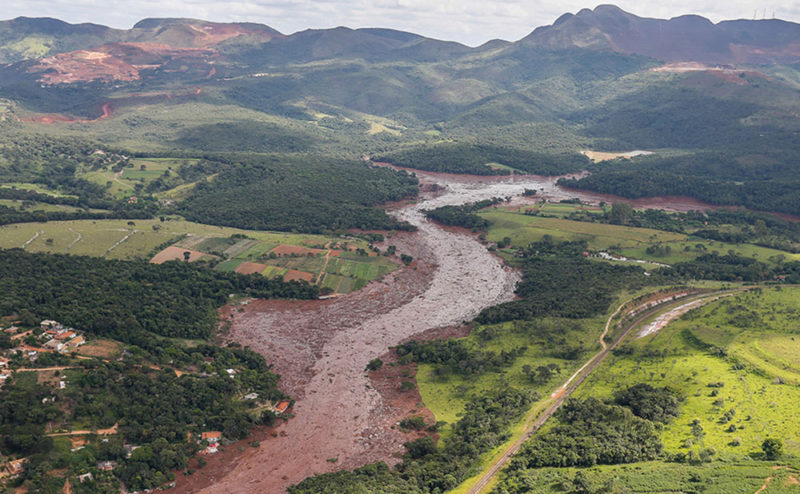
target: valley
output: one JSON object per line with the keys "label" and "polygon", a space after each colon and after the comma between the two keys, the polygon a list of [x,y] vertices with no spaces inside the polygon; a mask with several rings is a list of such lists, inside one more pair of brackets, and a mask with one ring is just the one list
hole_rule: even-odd
{"label": "valley", "polygon": [[263,24],[176,18],[144,18],[128,30],[27,16],[0,22],[0,494],[109,494],[117,492],[360,494],[524,493],[621,494],[800,492],[799,392],[800,180],[800,24],[772,18],[713,22],[693,14],[657,20],[603,5],[566,14],[517,41],[496,40],[474,47],[391,29],[338,27],[285,33]]}

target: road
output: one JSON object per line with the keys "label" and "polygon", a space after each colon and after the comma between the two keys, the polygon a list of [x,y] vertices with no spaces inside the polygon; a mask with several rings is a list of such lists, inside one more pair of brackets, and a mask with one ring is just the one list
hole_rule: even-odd
{"label": "road", "polygon": [[636,319],[628,323],[621,334],[610,344],[605,343],[605,337],[609,331],[613,320],[628,302],[621,304],[611,316],[607,319],[604,330],[600,338],[601,350],[589,359],[585,364],[551,395],[549,400],[539,404],[529,412],[521,435],[496,459],[490,464],[468,492],[472,494],[478,494],[483,493],[500,472],[528,439],[543,426],[546,422],[571,395],[578,387],[607,356],[616,347],[630,334],[632,330],[657,313],[662,311],[666,308],[674,306],[683,307],[687,301],[703,301],[708,304],[731,291],[720,291],[691,296],[657,305],[639,314]]}

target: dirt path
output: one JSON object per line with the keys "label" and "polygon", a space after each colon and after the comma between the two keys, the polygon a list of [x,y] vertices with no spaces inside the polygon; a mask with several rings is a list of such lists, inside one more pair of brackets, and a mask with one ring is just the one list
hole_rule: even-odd
{"label": "dirt path", "polygon": [[325,271],[329,262],[331,252],[332,251],[328,250],[325,255],[325,261],[320,271],[316,281],[315,285],[319,286],[326,276],[326,271]]}
{"label": "dirt path", "polygon": [[21,249],[25,249],[28,245],[37,239],[40,235],[44,233],[44,231],[39,230],[41,231],[36,232],[32,237],[21,245]]}
{"label": "dirt path", "polygon": [[[624,331],[610,344],[605,344],[604,337],[607,335],[614,317],[623,309],[627,302],[623,303],[607,320],[604,331],[600,338],[602,350],[593,356],[574,374],[561,386],[551,394],[550,400],[541,403],[529,412],[520,437],[515,441],[496,459],[489,466],[469,490],[469,494],[479,494],[485,491],[499,473],[527,440],[541,428],[546,422],[571,395],[577,388],[606,357],[615,348],[628,336],[631,331],[657,312],[663,310],[665,305],[672,305],[675,301],[668,301],[663,304],[654,306],[643,312],[634,320],[626,325]],[[711,302],[723,295],[712,296],[709,292],[693,297],[697,301]],[[687,304],[682,304],[666,313],[682,309]]]}
{"label": "dirt path", "polygon": [[96,431],[86,430],[80,430],[62,433],[50,433],[45,435],[53,437],[60,436],[68,436],[87,435],[91,435],[95,434],[103,436],[108,435],[113,435],[118,433],[118,424],[114,424],[112,427],[105,429],[97,429]]}
{"label": "dirt path", "polygon": [[77,243],[82,240],[82,234],[79,232],[74,231],[72,228],[69,228],[69,232],[70,231],[78,236],[67,246],[66,251],[68,251]]}
{"label": "dirt path", "polygon": [[123,243],[127,241],[130,237],[139,232],[138,230],[134,230],[128,234],[106,250],[105,255],[106,255]]}
{"label": "dirt path", "polygon": [[56,367],[36,368],[19,368],[14,372],[35,372],[54,371],[58,371],[76,368],[75,366],[54,366]]}

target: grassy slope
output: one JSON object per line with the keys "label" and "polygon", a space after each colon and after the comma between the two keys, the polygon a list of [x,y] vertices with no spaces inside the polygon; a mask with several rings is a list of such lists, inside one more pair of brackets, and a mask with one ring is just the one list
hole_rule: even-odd
{"label": "grassy slope", "polygon": [[[800,347],[793,341],[797,330],[796,314],[800,307],[798,300],[800,288],[765,289],[762,295],[746,294],[715,302],[696,311],[696,316],[682,318],[657,333],[631,342],[636,349],[668,353],[666,357],[613,357],[596,370],[578,391],[576,395],[608,397],[616,390],[637,382],[646,382],[656,386],[669,386],[681,391],[685,398],[679,417],[665,427],[662,438],[668,451],[687,451],[701,447],[710,447],[720,452],[743,454],[759,451],[762,440],[768,437],[781,437],[788,452],[800,455],[800,435],[794,425],[800,421],[800,410],[795,406],[800,398],[800,388],[794,385],[778,383],[776,378],[786,374],[797,375],[800,371]],[[738,328],[727,309],[743,303],[766,320],[774,319],[764,326],[759,324],[750,329]],[[745,362],[745,368],[737,370],[731,360],[715,355],[686,339],[686,330],[706,340],[729,350],[729,354]],[[705,435],[699,440],[690,435],[691,423],[695,418],[700,419]],[[732,422],[721,423],[719,417],[732,408],[737,411]],[[710,388],[708,383],[725,383],[720,388]],[[760,353],[759,359],[746,358],[752,353]],[[736,432],[727,432],[731,424],[738,426]],[[734,438],[741,439],[741,445],[734,445]],[[718,396],[711,396],[714,389],[718,389]]]}
{"label": "grassy slope", "polygon": [[[307,246],[321,245],[338,239],[315,235],[300,235],[285,233],[242,230],[233,228],[204,225],[180,220],[171,220],[163,222],[156,220],[134,220],[135,226],[128,226],[128,220],[79,220],[58,222],[14,224],[0,227],[0,248],[10,248],[19,247],[40,231],[45,232],[27,246],[27,250],[34,252],[42,252],[69,253],[79,255],[102,256],[118,259],[133,259],[148,257],[157,246],[185,234],[229,237],[234,234],[243,234],[256,239],[278,244],[282,243]],[[127,240],[106,255],[106,250],[134,230],[138,231]],[[79,233],[83,238],[68,249],[70,244],[77,238]],[[48,238],[53,240],[52,245],[46,244]],[[158,231],[154,231],[153,226],[161,227]]]}

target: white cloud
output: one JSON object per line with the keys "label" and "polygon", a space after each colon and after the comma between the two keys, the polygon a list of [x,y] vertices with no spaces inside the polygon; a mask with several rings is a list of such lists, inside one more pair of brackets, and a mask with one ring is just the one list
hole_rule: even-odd
{"label": "white cloud", "polygon": [[[309,28],[325,28],[338,26],[359,27],[386,27],[410,31],[428,36],[476,45],[494,38],[515,40],[525,36],[537,26],[549,24],[565,12],[575,12],[585,7],[595,7],[576,0],[556,2],[549,0],[225,0],[3,0],[2,16],[9,18],[23,15],[33,17],[50,16],[73,22],[93,22],[126,29],[143,17],[190,17],[223,22],[238,21],[260,22],[271,26],[287,34]],[[673,0],[669,2],[650,0],[620,0],[615,3],[627,11],[641,16],[667,18],[689,13],[703,15],[715,21],[739,18],[752,18],[755,10],[758,17],[776,15],[787,20],[800,20],[800,0],[771,5],[748,0]]]}

